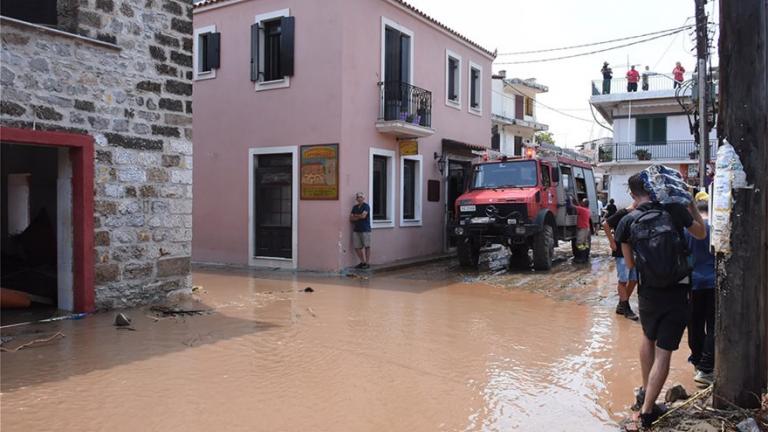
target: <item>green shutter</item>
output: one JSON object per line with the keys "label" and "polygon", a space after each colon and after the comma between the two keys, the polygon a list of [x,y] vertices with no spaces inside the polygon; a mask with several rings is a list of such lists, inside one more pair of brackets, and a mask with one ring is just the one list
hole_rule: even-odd
{"label": "green shutter", "polygon": [[650,118],[636,118],[636,137],[635,139],[636,143],[643,144],[647,143],[651,140],[650,133]]}
{"label": "green shutter", "polygon": [[655,144],[662,144],[666,143],[666,117],[657,117],[651,119],[651,141]]}

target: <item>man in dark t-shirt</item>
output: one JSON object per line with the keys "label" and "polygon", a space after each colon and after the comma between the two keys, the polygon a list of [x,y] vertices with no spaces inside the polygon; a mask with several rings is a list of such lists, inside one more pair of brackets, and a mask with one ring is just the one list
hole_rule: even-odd
{"label": "man in dark t-shirt", "polygon": [[370,210],[370,206],[365,201],[365,194],[359,191],[356,195],[356,205],[352,208],[350,216],[350,221],[353,225],[352,240],[355,251],[360,261],[356,268],[361,269],[365,269],[369,268],[371,235]]}
{"label": "man in dark t-shirt", "polygon": [[[668,375],[672,352],[677,350],[688,321],[688,306],[689,276],[670,286],[659,287],[646,285],[640,271],[638,292],[640,319],[643,331],[643,339],[640,351],[640,359],[643,376],[643,385],[637,395],[637,401],[640,406],[640,420],[643,427],[649,427],[662,414],[655,402]],[[687,207],[679,204],[665,204],[653,203],[640,174],[635,174],[629,178],[629,186],[636,210],[622,218],[616,229],[616,241],[620,243],[627,268],[634,269],[635,263],[631,227],[638,216],[647,209],[663,207],[671,216],[674,226],[680,233],[680,238],[684,239],[684,228],[696,239],[706,238],[706,228],[701,216],[695,206],[691,205]]]}
{"label": "man in dark t-shirt", "polygon": [[618,210],[604,221],[602,226],[610,245],[615,263],[617,275],[617,290],[619,297],[619,302],[616,308],[616,313],[632,320],[637,321],[638,317],[634,312],[629,304],[629,300],[637,284],[638,279],[636,269],[627,269],[620,245],[615,240],[614,233],[621,220],[635,208],[631,205],[629,208]]}
{"label": "man in dark t-shirt", "polygon": [[617,211],[617,207],[615,203],[614,199],[610,199],[608,204],[605,209],[605,219],[609,218],[614,215]]}

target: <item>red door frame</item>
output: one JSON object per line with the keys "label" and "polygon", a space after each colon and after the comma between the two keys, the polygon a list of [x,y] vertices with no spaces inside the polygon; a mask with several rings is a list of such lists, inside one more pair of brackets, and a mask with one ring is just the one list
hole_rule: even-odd
{"label": "red door frame", "polygon": [[94,220],[93,216],[94,188],[94,139],[87,135],[59,132],[38,131],[0,126],[0,139],[4,143],[68,148],[73,171],[72,184],[73,261],[73,296],[75,312],[91,312],[95,309],[94,276]]}

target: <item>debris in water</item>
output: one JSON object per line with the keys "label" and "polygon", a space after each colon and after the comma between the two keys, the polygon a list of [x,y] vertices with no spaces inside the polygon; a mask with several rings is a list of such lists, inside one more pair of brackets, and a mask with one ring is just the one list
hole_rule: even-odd
{"label": "debris in water", "polygon": [[685,388],[681,384],[676,384],[676,385],[668,389],[665,395],[665,401],[670,404],[679,400],[684,400],[690,398]]}
{"label": "debris in water", "polygon": [[302,291],[306,293],[311,293],[315,291],[312,287],[307,287]]}
{"label": "debris in water", "polygon": [[0,351],[5,352],[15,352],[20,350],[24,348],[30,347],[36,344],[49,342],[59,337],[66,337],[62,332],[57,332],[57,333],[47,338],[37,339],[31,341],[18,346],[14,348],[8,348],[0,347]]}
{"label": "debris in water", "polygon": [[123,313],[119,313],[115,316],[114,325],[114,326],[121,327],[127,327],[131,325],[131,318],[130,318]]}
{"label": "debris in water", "polygon": [[153,306],[149,309],[152,311],[160,314],[164,316],[184,316],[201,315],[209,313],[213,310],[209,309],[184,309],[179,307],[165,306]]}
{"label": "debris in water", "polygon": [[317,315],[313,310],[311,307],[307,307],[306,309],[308,313],[309,313],[314,317],[315,317],[316,319]]}
{"label": "debris in water", "polygon": [[196,285],[192,287],[192,292],[196,292],[201,291],[203,290],[203,286],[199,285]]}

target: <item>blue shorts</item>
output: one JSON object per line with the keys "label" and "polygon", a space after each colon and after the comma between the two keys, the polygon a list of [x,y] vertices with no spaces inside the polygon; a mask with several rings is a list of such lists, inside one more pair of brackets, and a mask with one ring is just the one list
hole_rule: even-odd
{"label": "blue shorts", "polygon": [[619,282],[625,283],[629,281],[638,281],[636,268],[633,268],[630,272],[627,268],[625,264],[625,259],[622,257],[615,257],[617,277]]}

